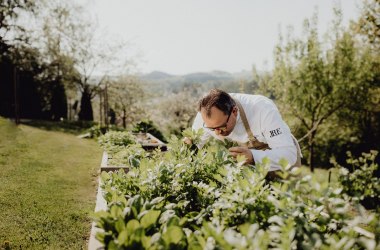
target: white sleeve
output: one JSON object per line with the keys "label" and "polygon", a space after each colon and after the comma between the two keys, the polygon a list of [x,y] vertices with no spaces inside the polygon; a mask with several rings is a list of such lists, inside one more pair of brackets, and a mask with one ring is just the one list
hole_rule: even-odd
{"label": "white sleeve", "polygon": [[202,128],[204,132],[202,136],[201,137],[201,142],[198,146],[200,149],[205,144],[207,140],[211,135],[207,130],[203,128],[203,124],[204,122],[200,113],[201,112],[198,112],[194,120],[192,127],[192,129],[197,131],[198,130]]}
{"label": "white sleeve", "polygon": [[297,149],[294,143],[292,136],[288,127],[283,120],[278,110],[274,106],[268,109],[264,109],[261,115],[261,127],[263,128],[262,133],[268,144],[271,149],[263,151],[264,150],[251,150],[255,162],[262,162],[263,158],[266,157],[270,160],[270,171],[278,170],[281,169],[279,162],[281,159],[285,159],[291,166],[295,164],[297,160]]}
{"label": "white sleeve", "polygon": [[193,122],[192,128],[193,130],[197,130],[201,128],[203,128],[203,120],[201,116],[200,112],[198,112]]}

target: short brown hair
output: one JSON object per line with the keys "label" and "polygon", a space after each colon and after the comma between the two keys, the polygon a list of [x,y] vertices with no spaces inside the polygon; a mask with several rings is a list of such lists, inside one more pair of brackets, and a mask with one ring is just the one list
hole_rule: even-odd
{"label": "short brown hair", "polygon": [[198,111],[202,111],[201,110],[203,107],[206,111],[206,115],[209,117],[211,114],[211,107],[215,107],[222,111],[224,114],[229,115],[232,109],[236,104],[234,100],[229,94],[222,90],[218,89],[211,89],[209,93],[198,101]]}

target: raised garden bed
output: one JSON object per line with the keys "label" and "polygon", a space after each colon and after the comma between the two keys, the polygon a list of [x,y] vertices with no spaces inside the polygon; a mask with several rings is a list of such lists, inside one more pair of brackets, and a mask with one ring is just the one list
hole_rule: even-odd
{"label": "raised garden bed", "polygon": [[149,133],[135,133],[133,134],[136,138],[136,141],[141,144],[143,148],[147,151],[151,151],[156,149],[160,147],[161,151],[166,151],[167,149],[167,148],[166,144],[161,141]]}
{"label": "raised garden bed", "polygon": [[[167,145],[149,133],[133,133],[136,142],[141,144],[144,150],[148,151],[152,151],[159,148],[162,152],[167,150]],[[122,169],[127,173],[129,169],[128,166],[119,166],[109,165],[109,160],[113,158],[105,150],[103,153],[102,160],[100,166],[100,171],[107,171],[105,172],[116,171]],[[95,223],[93,223],[92,226],[90,238],[89,243],[89,250],[105,249],[99,241],[95,237],[97,232],[101,231],[101,229],[95,227]],[[99,179],[95,210],[95,212],[107,209],[107,204],[103,197],[103,191],[101,187],[100,177]]]}
{"label": "raised garden bed", "polygon": [[[148,151],[152,151],[159,148],[162,152],[167,150],[167,145],[149,133],[132,133],[135,138],[136,143],[137,143],[141,144],[144,150]],[[121,169],[122,169],[126,172],[128,172],[128,167],[126,166],[119,166],[109,165],[109,160],[113,158],[106,152],[104,152],[103,155],[101,166],[101,171],[107,171],[105,172],[115,171]]]}
{"label": "raised garden bed", "polygon": [[126,172],[128,172],[128,167],[126,166],[120,166],[108,165],[109,158],[110,159],[111,159],[109,155],[104,151],[103,153],[101,167],[100,165],[100,169],[101,173],[103,171],[109,172],[112,171],[116,171],[120,169],[122,169]]}

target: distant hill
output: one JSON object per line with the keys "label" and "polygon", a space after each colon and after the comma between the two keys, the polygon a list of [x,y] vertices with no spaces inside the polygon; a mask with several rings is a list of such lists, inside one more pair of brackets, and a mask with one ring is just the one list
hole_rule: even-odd
{"label": "distant hill", "polygon": [[159,80],[166,79],[174,77],[175,76],[164,72],[158,71],[154,71],[147,74],[141,75],[141,79],[146,80]]}
{"label": "distant hill", "polygon": [[243,71],[235,73],[231,73],[224,71],[196,72],[183,75],[174,75],[159,71],[154,71],[147,74],[143,74],[139,76],[144,83],[143,85],[146,92],[156,96],[160,96],[164,97],[166,94],[179,92],[186,88],[201,88],[206,90],[213,88],[220,88],[228,91],[235,92],[240,90],[241,82],[243,81],[247,83],[252,82],[252,73],[249,71]]}
{"label": "distant hill", "polygon": [[216,71],[214,72],[202,72],[187,74],[183,76],[185,81],[188,82],[202,82],[220,80],[232,80],[234,76],[227,72]]}
{"label": "distant hill", "polygon": [[237,79],[244,80],[248,80],[252,78],[252,73],[249,71],[243,71],[235,73],[231,73],[224,71],[199,72],[196,72],[183,75],[173,75],[160,71],[152,71],[151,73],[139,75],[142,80],[155,82],[156,81],[163,81],[161,80],[169,81],[176,80],[176,81],[193,83],[196,82],[200,83],[203,82],[219,80],[232,80]]}

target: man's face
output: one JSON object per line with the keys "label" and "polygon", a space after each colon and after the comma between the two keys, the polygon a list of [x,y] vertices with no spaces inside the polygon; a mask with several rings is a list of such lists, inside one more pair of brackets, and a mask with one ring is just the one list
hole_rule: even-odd
{"label": "man's face", "polygon": [[227,136],[232,132],[236,123],[237,111],[236,107],[232,108],[232,109],[229,113],[229,115],[224,114],[222,111],[215,107],[211,107],[211,114],[209,117],[206,115],[206,111],[203,107],[201,110],[201,115],[203,119],[205,128],[215,132],[216,135]]}

